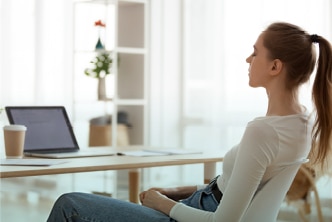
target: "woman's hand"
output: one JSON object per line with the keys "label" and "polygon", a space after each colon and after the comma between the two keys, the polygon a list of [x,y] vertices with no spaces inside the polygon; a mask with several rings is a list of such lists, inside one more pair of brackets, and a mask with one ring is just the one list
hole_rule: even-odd
{"label": "woman's hand", "polygon": [[175,201],[168,198],[168,197],[161,193],[166,191],[160,188],[152,188],[148,190],[143,192],[139,195],[142,205],[148,207],[162,212],[166,214],[168,216],[172,208],[176,203]]}

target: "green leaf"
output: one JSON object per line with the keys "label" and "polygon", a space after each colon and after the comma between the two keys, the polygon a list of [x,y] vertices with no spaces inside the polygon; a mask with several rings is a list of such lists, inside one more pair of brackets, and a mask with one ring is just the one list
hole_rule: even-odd
{"label": "green leaf", "polygon": [[[88,68],[84,70],[84,73],[88,76],[96,78],[104,77],[110,73],[111,66],[113,61],[111,57],[110,58],[110,53],[104,52],[100,52],[102,53],[98,53],[95,58],[91,61],[89,62],[95,67],[91,68]],[[102,75],[103,73],[103,77]]]}

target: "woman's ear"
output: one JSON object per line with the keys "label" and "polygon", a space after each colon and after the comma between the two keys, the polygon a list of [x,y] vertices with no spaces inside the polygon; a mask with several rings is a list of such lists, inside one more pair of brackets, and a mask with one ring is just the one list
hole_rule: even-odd
{"label": "woman's ear", "polygon": [[280,74],[283,68],[283,62],[279,59],[275,59],[272,61],[272,65],[271,72],[270,72],[272,76],[275,76]]}

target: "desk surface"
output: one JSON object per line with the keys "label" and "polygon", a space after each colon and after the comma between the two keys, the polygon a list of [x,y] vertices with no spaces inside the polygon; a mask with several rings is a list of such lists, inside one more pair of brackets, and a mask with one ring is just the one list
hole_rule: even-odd
{"label": "desk surface", "polygon": [[67,158],[68,162],[56,165],[39,167],[41,166],[0,166],[0,178],[19,177],[58,174],[88,172],[96,171],[113,170],[133,169],[153,167],[192,164],[205,163],[214,163],[223,161],[222,155],[218,155],[215,153],[203,153],[199,154],[171,155],[146,157],[124,156],[105,156],[95,157],[73,158]]}

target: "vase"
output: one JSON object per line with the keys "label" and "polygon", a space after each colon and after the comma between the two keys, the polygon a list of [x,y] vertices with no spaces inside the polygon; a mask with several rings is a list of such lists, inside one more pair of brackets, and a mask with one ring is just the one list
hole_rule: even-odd
{"label": "vase", "polygon": [[107,99],[106,92],[106,82],[105,77],[102,77],[98,78],[98,100],[105,100]]}
{"label": "vase", "polygon": [[95,47],[95,50],[101,50],[105,49],[105,48],[100,39],[100,37],[98,37],[98,40]]}

